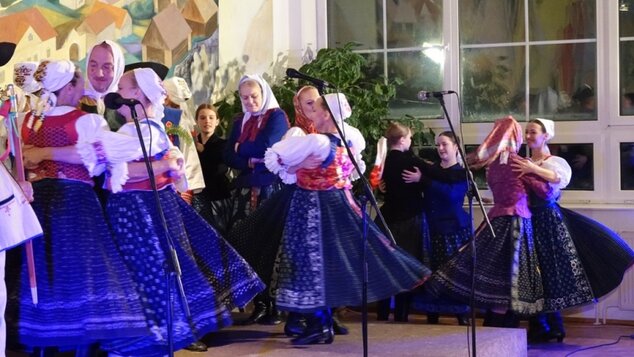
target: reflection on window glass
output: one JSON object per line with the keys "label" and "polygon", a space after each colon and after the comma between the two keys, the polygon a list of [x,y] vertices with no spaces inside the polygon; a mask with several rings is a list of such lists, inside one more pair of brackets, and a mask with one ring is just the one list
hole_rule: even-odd
{"label": "reflection on window glass", "polygon": [[548,144],[549,148],[552,155],[561,157],[565,159],[571,167],[572,171],[572,175],[571,180],[566,190],[585,190],[589,191],[594,190],[594,166],[593,161],[594,155],[592,143],[585,143],[581,144]]}
{"label": "reflection on window glass", "polygon": [[634,190],[634,143],[630,142],[626,142],[624,143],[620,143],[620,176],[621,190]]}
{"label": "reflection on window glass", "polygon": [[441,110],[437,100],[431,99],[424,102],[419,101],[417,97],[418,92],[423,89],[429,91],[437,91],[442,89],[443,78],[442,69],[442,63],[438,63],[438,59],[428,55],[423,51],[418,51],[414,52],[408,52],[388,53],[387,57],[388,61],[388,78],[391,79],[399,78],[403,83],[397,88],[396,97],[390,104],[390,111],[391,117],[400,117],[403,115],[410,115],[416,117],[436,118],[441,116]]}
{"label": "reflection on window glass", "polygon": [[396,98],[390,102],[389,118],[413,117],[420,118],[435,118],[442,117],[441,108],[436,100],[422,103],[416,98],[420,90],[433,91],[443,90],[443,67],[445,60],[445,45],[443,41],[443,0],[328,0],[327,5],[329,47],[340,47],[352,41],[360,44],[354,49],[366,58],[373,67],[368,71],[364,71],[365,76],[371,78],[386,75],[388,80],[401,79],[404,84],[396,86]]}
{"label": "reflection on window glass", "polygon": [[[629,38],[621,38],[619,49],[620,49],[620,91],[621,95],[620,100],[620,114],[625,116],[634,115],[634,37]],[[629,20],[634,22],[634,16]]]}
{"label": "reflection on window glass", "polygon": [[522,120],[526,101],[523,97],[524,87],[524,47],[497,47],[495,48],[483,48],[463,49],[462,74],[462,97],[464,109],[464,121],[471,122],[492,122],[512,112],[521,115],[515,119]]}
{"label": "reflection on window glass", "polygon": [[460,0],[459,5],[460,31],[460,43],[464,45],[495,43],[504,43],[521,41],[525,41],[524,28],[524,0]]}
{"label": "reflection on window glass", "polygon": [[368,0],[327,0],[328,32],[328,46],[332,48],[344,46],[347,42],[355,42],[360,44],[359,49],[378,49],[383,47],[383,12],[382,1]]}
{"label": "reflection on window glass", "polygon": [[[486,168],[481,168],[477,170],[471,170],[478,189],[483,190],[487,190],[488,186],[486,180]],[[475,152],[479,145],[465,145],[464,150],[465,148],[465,155],[468,157],[470,153]]]}
{"label": "reflection on window glass", "polygon": [[442,43],[442,0],[412,1],[402,1],[386,0],[387,36],[387,48],[403,48],[418,47],[422,46],[426,43],[433,44],[438,44]]}
{"label": "reflection on window glass", "polygon": [[595,91],[596,75],[596,43],[574,43],[561,45],[540,45],[530,46],[530,76],[529,81],[531,89],[529,100],[531,116],[544,116],[554,120],[597,120]]}
{"label": "reflection on window glass", "polygon": [[[596,89],[596,0],[562,0],[540,1],[508,0],[460,0],[459,5],[460,20],[461,72],[461,86],[464,103],[464,122],[490,122],[500,117],[511,114],[521,121],[533,116],[547,116],[554,120],[597,120],[595,93]],[[525,15],[527,15],[529,36],[525,36]],[[526,2],[529,9],[523,8]]]}
{"label": "reflection on window glass", "polygon": [[575,39],[591,39],[596,37],[596,26],[595,21],[596,13],[596,0],[562,0],[554,1],[528,1],[529,9],[529,21],[530,41],[537,41],[562,40]]}

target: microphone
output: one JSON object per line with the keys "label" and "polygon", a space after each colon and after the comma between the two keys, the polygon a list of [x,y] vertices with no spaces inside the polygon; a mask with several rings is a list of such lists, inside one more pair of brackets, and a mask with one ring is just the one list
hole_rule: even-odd
{"label": "microphone", "polygon": [[125,105],[131,107],[133,107],[138,104],[142,104],[138,100],[134,99],[124,98],[119,94],[115,92],[107,94],[104,98],[104,103],[107,109],[118,110],[121,106]]}
{"label": "microphone", "polygon": [[17,97],[16,96],[14,86],[13,84],[9,84],[8,86],[7,84],[7,91],[9,96],[10,106],[10,112],[15,113],[19,112],[18,111]]}
{"label": "microphone", "polygon": [[432,97],[437,98],[441,97],[445,95],[452,94],[456,93],[456,92],[452,90],[442,91],[431,92],[425,91],[424,90],[419,92],[417,96],[419,100],[424,101]]}
{"label": "microphone", "polygon": [[326,81],[312,77],[300,72],[295,69],[291,68],[287,68],[286,73],[287,77],[291,78],[302,79],[306,81],[310,82],[317,86],[322,87],[333,87],[331,84]]}

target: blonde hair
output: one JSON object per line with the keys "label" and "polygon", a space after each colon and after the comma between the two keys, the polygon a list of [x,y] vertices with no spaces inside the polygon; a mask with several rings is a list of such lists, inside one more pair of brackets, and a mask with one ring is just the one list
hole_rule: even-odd
{"label": "blonde hair", "polygon": [[399,123],[391,122],[385,133],[385,136],[387,140],[388,147],[391,147],[397,144],[400,139],[406,136],[411,133],[411,129],[408,127]]}

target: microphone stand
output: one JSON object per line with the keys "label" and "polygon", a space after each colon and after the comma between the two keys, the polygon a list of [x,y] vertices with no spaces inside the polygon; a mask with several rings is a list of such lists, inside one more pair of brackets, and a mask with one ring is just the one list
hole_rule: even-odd
{"label": "microphone stand", "polygon": [[166,272],[166,293],[168,297],[166,322],[168,349],[168,356],[174,357],[173,326],[173,303],[171,293],[172,288],[171,275],[174,274],[178,286],[178,290],[187,320],[191,322],[191,314],[184,290],[181,277],[182,273],[176,251],[174,243],[169,233],[164,213],[162,208],[153,170],[144,142],[137,113],[134,104],[129,105],[131,116],[134,121],[149,179],[156,203],[165,235],[166,248],[162,243],[161,245],[164,251],[169,253],[170,259],[166,259],[164,267]]}
{"label": "microphone stand", "polygon": [[[476,333],[475,310],[475,282],[476,252],[475,237],[473,219],[473,199],[475,196],[487,226],[490,230],[494,238],[495,236],[492,226],[485,209],[478,189],[467,161],[466,156],[461,145],[457,145],[459,154],[465,166],[466,176],[468,188],[467,193],[471,230],[470,244],[472,251],[472,276],[470,302],[469,306],[471,311],[471,334],[472,356],[476,357]],[[459,137],[454,129],[453,125],[446,107],[443,95],[435,95],[442,107],[450,129],[455,138]]]}
{"label": "microphone stand", "polygon": [[[362,261],[363,267],[362,302],[362,325],[363,357],[368,357],[367,297],[368,275],[367,256],[368,236],[367,232],[368,228],[367,215],[365,211],[368,200],[374,209],[381,222],[385,228],[385,233],[395,247],[396,242],[383,217],[378,207],[377,201],[372,192],[371,187],[367,179],[361,171],[353,153],[345,138],[341,128],[337,122],[329,106],[327,106],[328,110],[342,142],[353,165],[362,183],[364,189],[364,193],[360,198],[362,219],[363,235],[363,246]],[[323,82],[315,83],[321,96],[323,97],[325,84]]]}

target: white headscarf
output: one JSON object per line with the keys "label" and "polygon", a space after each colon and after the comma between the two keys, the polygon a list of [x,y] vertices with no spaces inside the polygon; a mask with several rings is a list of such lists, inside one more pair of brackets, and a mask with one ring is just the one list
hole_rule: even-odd
{"label": "white headscarf", "polygon": [[548,119],[538,118],[534,119],[538,121],[544,126],[545,130],[545,131],[548,136],[548,140],[554,138],[555,134],[555,125],[553,121]]}
{"label": "white headscarf", "polygon": [[332,114],[337,122],[341,123],[352,115],[352,110],[349,104],[345,95],[341,93],[331,93],[323,96]]}
{"label": "white headscarf", "polygon": [[171,77],[163,81],[163,85],[167,93],[169,99],[174,103],[179,105],[185,102],[191,98],[192,94],[184,78],[178,77]]}
{"label": "white headscarf", "polygon": [[102,99],[106,94],[117,91],[119,81],[124,72],[125,62],[124,56],[120,46],[114,42],[109,40],[105,40],[93,46],[88,52],[86,64],[86,73],[88,73],[90,64],[90,57],[95,47],[99,46],[104,42],[110,46],[113,57],[114,72],[112,82],[105,92],[99,92],[95,90],[90,80],[86,80],[87,86],[84,94],[96,100]]}
{"label": "white headscarf", "polygon": [[150,101],[154,109],[154,118],[160,121],[164,114],[164,104],[167,93],[158,75],[150,68],[138,68],[133,70],[136,81],[139,87],[144,94]]}
{"label": "white headscarf", "polygon": [[[68,60],[62,60],[52,61],[46,60],[41,62],[35,74],[35,79],[40,82],[42,89],[41,97],[43,102],[47,101],[50,109],[56,106],[56,101],[57,99],[54,93],[68,84],[74,77],[76,70],[75,64]],[[47,109],[43,109],[42,110],[47,111]],[[46,103],[41,104],[46,105]]]}
{"label": "white headscarf", "polygon": [[38,67],[39,63],[35,62],[19,62],[14,65],[14,75],[13,80],[14,84],[20,88],[26,93],[32,93],[37,91],[41,89],[40,83],[35,80],[34,75]]}
{"label": "white headscarf", "polygon": [[238,86],[238,91],[242,84],[246,81],[251,80],[256,82],[259,84],[262,91],[262,106],[257,113],[251,113],[247,111],[246,107],[242,103],[242,108],[244,115],[242,123],[242,128],[249,119],[252,115],[258,116],[264,113],[268,110],[274,108],[278,108],[280,107],[278,102],[274,95],[270,86],[261,76],[256,74],[250,75],[244,75],[240,80]]}

